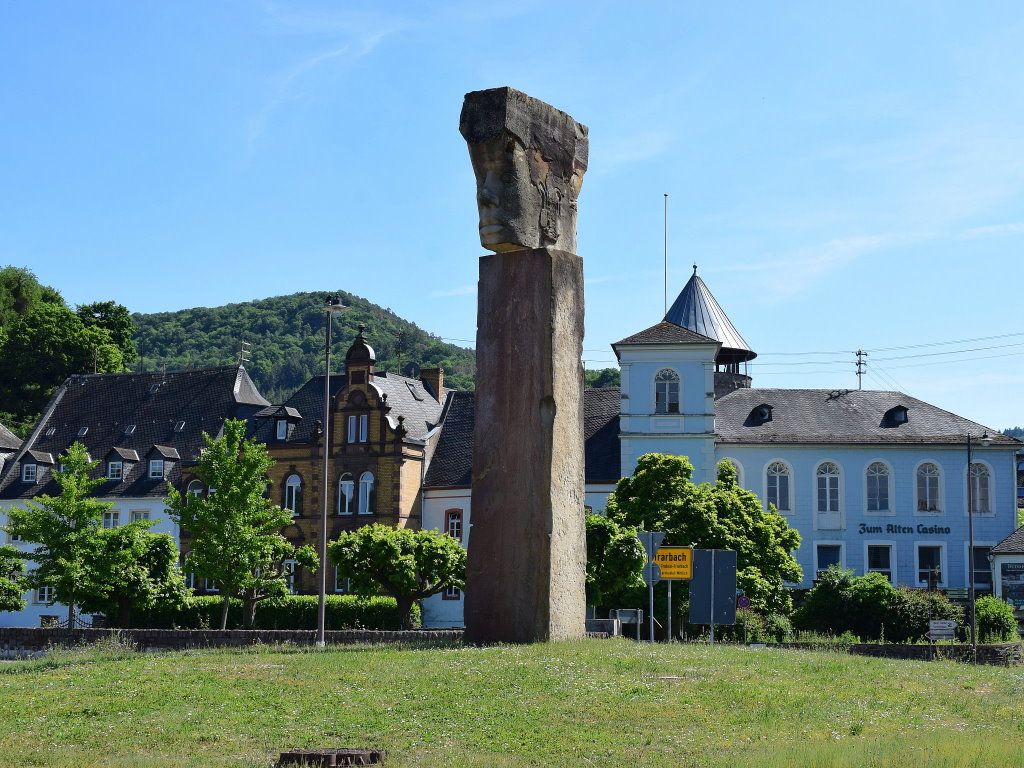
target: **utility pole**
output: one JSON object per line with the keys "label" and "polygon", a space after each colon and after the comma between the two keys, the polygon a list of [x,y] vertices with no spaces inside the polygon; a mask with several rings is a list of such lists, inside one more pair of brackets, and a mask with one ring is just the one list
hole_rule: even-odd
{"label": "utility pole", "polygon": [[866,370],[866,358],[869,354],[863,350],[859,350],[855,353],[857,358],[856,367],[856,373],[858,380],[858,390],[862,390],[862,377]]}

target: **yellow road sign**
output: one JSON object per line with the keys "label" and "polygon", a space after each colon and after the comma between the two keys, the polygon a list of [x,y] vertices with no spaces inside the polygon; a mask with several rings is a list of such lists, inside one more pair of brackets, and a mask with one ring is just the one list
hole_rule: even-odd
{"label": "yellow road sign", "polygon": [[662,546],[657,551],[653,561],[661,568],[661,580],[683,580],[692,579],[693,549],[688,547],[668,547]]}

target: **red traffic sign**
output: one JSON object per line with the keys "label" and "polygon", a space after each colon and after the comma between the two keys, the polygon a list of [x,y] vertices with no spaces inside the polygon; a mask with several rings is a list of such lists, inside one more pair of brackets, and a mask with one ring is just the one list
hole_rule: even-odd
{"label": "red traffic sign", "polygon": [[750,599],[745,595],[739,597],[737,601],[738,607],[744,609],[750,607]]}

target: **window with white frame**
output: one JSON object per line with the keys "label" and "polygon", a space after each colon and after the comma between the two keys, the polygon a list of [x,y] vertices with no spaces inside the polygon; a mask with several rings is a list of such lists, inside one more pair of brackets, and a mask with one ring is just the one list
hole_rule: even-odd
{"label": "window with white frame", "polygon": [[991,477],[989,469],[985,464],[973,463],[970,468],[969,480],[972,511],[978,513],[987,513],[991,511],[990,497]]}
{"label": "window with white frame", "polygon": [[358,510],[359,514],[373,514],[375,505],[374,476],[371,472],[365,472],[360,476],[359,485],[359,489]]}
{"label": "window with white frame", "polygon": [[840,471],[838,466],[832,462],[823,462],[816,468],[816,497],[817,511],[825,513],[839,513],[839,487]]}
{"label": "window with white frame", "polygon": [[442,596],[442,600],[461,600],[461,591],[455,587],[449,586],[443,591]]}
{"label": "window with white frame", "polygon": [[183,571],[183,575],[184,585],[187,589],[195,591],[197,587],[197,580],[196,575],[192,572],[187,571]]}
{"label": "window with white frame", "polygon": [[348,416],[348,443],[365,443],[368,439],[368,415],[352,415]]}
{"label": "window with white frame", "polygon": [[103,512],[102,525],[103,528],[115,528],[119,526],[120,522],[120,514],[118,510],[108,510]]}
{"label": "window with white frame", "polygon": [[203,491],[203,483],[199,480],[193,480],[189,482],[186,491],[186,495],[196,498],[202,497]]}
{"label": "window with white frame", "polygon": [[[976,546],[973,548],[974,582],[976,587],[992,589],[992,563],[988,560],[989,546]],[[968,573],[967,577],[968,581],[970,577]]]}
{"label": "window with white frame", "polygon": [[458,541],[462,542],[463,524],[463,513],[461,509],[450,509],[446,511],[446,526],[447,532],[450,536]]}
{"label": "window with white frame", "polygon": [[334,567],[334,593],[345,594],[350,593],[350,580],[347,578],[339,578],[339,570],[337,566]]}
{"label": "window with white frame", "polygon": [[284,508],[292,512],[294,516],[300,515],[301,509],[301,503],[302,481],[298,474],[293,474],[288,476],[285,483],[283,504]]}
{"label": "window with white frame", "polygon": [[22,473],[21,478],[22,482],[35,483],[37,479],[37,464],[33,462],[31,463],[24,463],[22,466]]}
{"label": "window with white frame", "polygon": [[110,480],[121,480],[123,475],[123,462],[120,460],[109,460],[107,467],[107,478]]}
{"label": "window with white frame", "polygon": [[893,582],[892,559],[892,545],[867,545],[867,572],[875,572],[882,573],[891,583]]}
{"label": "window with white frame", "polygon": [[841,566],[842,560],[842,548],[840,544],[818,544],[816,547],[816,571],[819,575],[830,567],[835,566]]}
{"label": "window with white frame", "polygon": [[729,457],[727,457],[722,460],[729,462],[733,467],[735,471],[737,485],[742,486],[743,484],[743,478],[742,467],[737,460]]}
{"label": "window with white frame", "polygon": [[283,562],[283,573],[286,583],[286,587],[291,594],[296,594],[297,572],[297,565],[296,561],[292,559],[288,559]]}
{"label": "window with white frame", "polygon": [[7,537],[8,543],[16,544],[23,542],[23,536],[13,534],[8,532]]}
{"label": "window with white frame", "polygon": [[276,439],[280,440],[284,440],[287,438],[287,434],[288,422],[282,419],[276,420]]}
{"label": "window with white frame", "polygon": [[219,587],[215,581],[209,578],[206,578],[204,583],[205,587],[205,591],[215,593],[220,591]]}
{"label": "window with white frame", "polygon": [[872,462],[866,470],[866,499],[868,512],[890,512],[890,471],[888,465],[883,462]]}
{"label": "window with white frame", "polygon": [[37,604],[52,604],[55,599],[55,595],[54,588],[51,586],[44,585],[39,587],[34,591],[33,598],[33,602]]}
{"label": "window with white frame", "polygon": [[355,485],[353,475],[347,472],[342,474],[339,480],[338,499],[338,514],[346,515],[354,513]]}
{"label": "window with white frame", "polygon": [[142,521],[146,521],[150,520],[150,510],[130,510],[130,518],[132,522]]}
{"label": "window with white frame", "polygon": [[165,462],[163,458],[155,458],[149,460],[149,468],[148,477],[151,479],[164,479],[164,474]]}
{"label": "window with white frame", "polygon": [[936,464],[929,462],[924,462],[917,468],[916,479],[917,509],[920,512],[936,512],[941,511],[940,489],[941,481],[941,472]]}
{"label": "window with white frame", "polygon": [[939,585],[943,582],[942,563],[942,545],[917,545],[918,583],[932,587]]}
{"label": "window with white frame", "polygon": [[790,480],[791,480],[789,467],[785,463],[776,461],[768,465],[766,472],[766,497],[767,503],[773,505],[780,512],[787,512],[791,510]]}
{"label": "window with white frame", "polygon": [[674,413],[680,413],[680,378],[678,373],[671,369],[661,369],[655,376],[655,413],[659,414]]}

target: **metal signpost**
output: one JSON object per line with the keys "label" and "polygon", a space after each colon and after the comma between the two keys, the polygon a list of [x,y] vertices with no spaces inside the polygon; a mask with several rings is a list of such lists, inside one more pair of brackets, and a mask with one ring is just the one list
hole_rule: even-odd
{"label": "metal signpost", "polygon": [[637,536],[646,552],[648,561],[644,568],[643,577],[649,589],[649,641],[654,643],[654,586],[660,579],[660,568],[654,561],[655,555],[665,536],[664,532],[653,532],[643,531],[638,532]]}
{"label": "metal signpost", "polygon": [[929,630],[926,634],[926,638],[933,641],[940,640],[954,640],[957,624],[955,620],[929,620]]}

